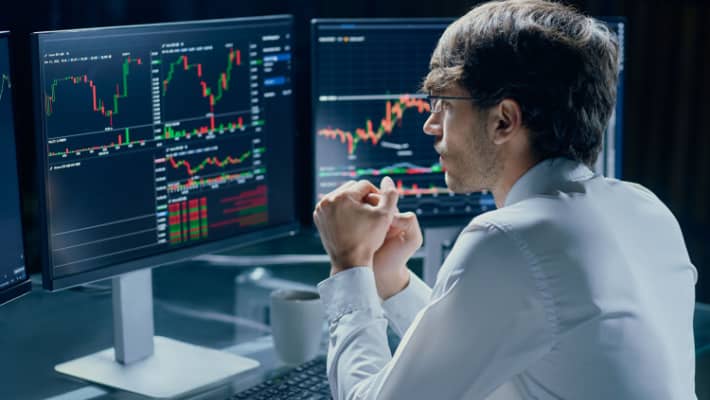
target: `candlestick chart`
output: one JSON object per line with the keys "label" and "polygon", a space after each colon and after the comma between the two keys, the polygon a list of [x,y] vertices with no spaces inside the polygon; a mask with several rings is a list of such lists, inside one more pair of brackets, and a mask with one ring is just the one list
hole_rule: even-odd
{"label": "candlestick chart", "polygon": [[445,171],[438,162],[438,154],[433,150],[434,138],[423,133],[422,128],[430,113],[430,107],[425,94],[419,91],[420,83],[427,72],[428,59],[446,24],[424,23],[363,22],[351,24],[316,24],[314,31],[314,91],[313,95],[315,156],[315,201],[348,180],[366,179],[378,185],[383,176],[390,176],[394,180],[400,196],[398,206],[401,211],[414,211],[422,216],[474,214],[494,207],[491,197],[486,193],[455,195],[448,190],[445,180]]}
{"label": "candlestick chart", "polygon": [[[292,123],[290,18],[282,17],[262,22],[229,20],[180,24],[169,29],[162,25],[38,35],[38,86],[41,90],[40,122],[47,177],[46,189],[53,262],[56,268],[89,269],[197,244],[230,238],[291,219],[294,214],[291,195]],[[289,192],[276,195],[275,186]]]}

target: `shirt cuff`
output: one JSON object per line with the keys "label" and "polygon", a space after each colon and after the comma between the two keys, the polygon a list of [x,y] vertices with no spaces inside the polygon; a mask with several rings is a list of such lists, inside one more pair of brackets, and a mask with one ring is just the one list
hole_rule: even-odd
{"label": "shirt cuff", "polygon": [[363,311],[371,313],[373,317],[381,317],[383,313],[380,299],[377,293],[373,271],[371,267],[354,267],[338,273],[318,284],[318,289],[325,308],[326,318],[331,324],[336,322],[345,315],[358,311]]}
{"label": "shirt cuff", "polygon": [[431,288],[410,270],[410,279],[408,285],[398,293],[384,301],[382,305],[387,318],[396,332],[401,335],[405,332],[418,313],[426,306],[429,301],[431,294]]}

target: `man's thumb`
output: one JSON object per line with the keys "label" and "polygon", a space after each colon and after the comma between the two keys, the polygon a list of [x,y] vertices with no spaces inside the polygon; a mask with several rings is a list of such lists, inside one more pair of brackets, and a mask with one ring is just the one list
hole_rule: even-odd
{"label": "man's thumb", "polygon": [[382,180],[380,184],[380,193],[383,198],[378,205],[379,207],[388,209],[392,209],[396,207],[398,199],[398,193],[394,183],[390,177],[386,176]]}
{"label": "man's thumb", "polygon": [[408,230],[413,222],[414,223],[416,219],[416,215],[412,212],[407,212],[403,213],[397,213],[394,217],[391,226],[397,229],[402,230]]}

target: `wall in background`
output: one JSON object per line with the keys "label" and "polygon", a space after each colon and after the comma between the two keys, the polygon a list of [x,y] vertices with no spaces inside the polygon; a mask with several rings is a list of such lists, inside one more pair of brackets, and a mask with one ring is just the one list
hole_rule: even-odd
{"label": "wall in background", "polygon": [[[705,73],[710,67],[710,1],[577,0],[568,2],[588,14],[602,16],[620,15],[628,18],[627,39],[624,157],[623,168],[624,179],[641,183],[655,192],[669,207],[678,218],[685,234],[691,258],[701,272],[697,290],[699,300],[710,303],[710,278],[704,279],[705,270],[710,272],[710,137],[707,118],[710,114],[710,77]],[[325,0],[261,0],[257,2],[210,0],[195,1],[181,0],[115,0],[108,2],[81,0],[27,0],[0,14],[0,29],[13,30],[12,47],[17,114],[18,140],[22,155],[21,169],[28,236],[28,263],[31,270],[37,271],[36,255],[32,251],[37,239],[35,220],[36,202],[31,184],[35,167],[32,112],[31,63],[28,34],[33,31],[115,25],[288,13],[296,17],[295,74],[301,78],[296,80],[297,126],[302,136],[299,165],[309,165],[310,152],[309,19],[316,17],[454,17],[462,15],[477,2],[459,0],[390,2],[367,0],[356,2],[336,2]],[[306,195],[311,193],[309,170],[303,180],[302,221],[309,222],[310,214]]]}

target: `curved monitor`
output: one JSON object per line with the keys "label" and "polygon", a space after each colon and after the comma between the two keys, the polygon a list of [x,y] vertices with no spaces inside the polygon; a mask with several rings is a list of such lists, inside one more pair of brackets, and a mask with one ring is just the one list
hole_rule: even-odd
{"label": "curved monitor", "polygon": [[31,283],[25,269],[21,220],[19,185],[17,170],[17,165],[13,116],[9,54],[8,32],[0,32],[0,188],[0,226],[4,232],[0,241],[0,253],[2,257],[0,264],[0,305],[16,298],[30,291]]}
{"label": "curved monitor", "polygon": [[297,227],[294,201],[293,152],[294,133],[291,66],[292,16],[260,17],[33,33],[38,154],[43,246],[43,280],[45,288],[53,290],[117,275],[128,271],[170,263],[199,254],[294,232]]}

